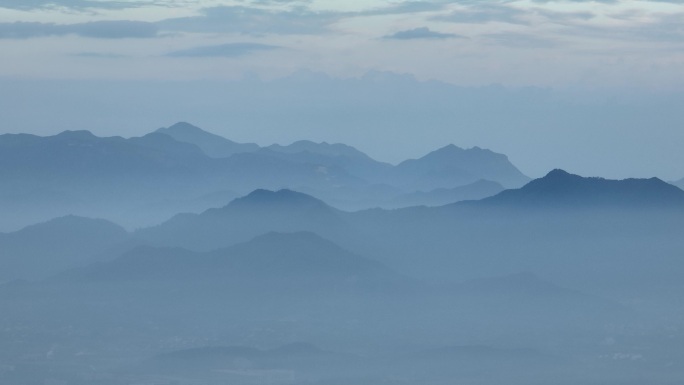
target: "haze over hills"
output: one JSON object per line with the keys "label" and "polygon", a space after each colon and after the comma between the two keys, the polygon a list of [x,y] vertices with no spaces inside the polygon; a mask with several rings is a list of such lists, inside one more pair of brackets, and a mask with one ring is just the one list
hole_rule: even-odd
{"label": "haze over hills", "polygon": [[212,134],[188,123],[184,122],[180,122],[166,128],[160,128],[154,132],[168,135],[180,142],[190,143],[195,145],[201,149],[205,154],[213,158],[218,158],[227,157],[234,154],[255,151],[259,149],[258,145],[251,143],[237,143],[218,135]]}
{"label": "haze over hills", "polygon": [[286,146],[275,144],[265,148],[268,150],[288,155],[286,158],[294,158],[304,162],[320,164],[325,167],[338,167],[346,170],[351,174],[362,178],[372,184],[383,180],[384,174],[389,173],[393,166],[387,163],[380,162],[373,159],[364,153],[350,146],[338,143],[330,144],[325,142],[319,143],[304,140],[298,141]]}
{"label": "haze over hills", "polygon": [[359,284],[372,285],[384,282],[401,281],[400,277],[379,263],[353,254],[310,232],[286,233],[271,232],[227,248],[200,253],[178,248],[139,247],[125,253],[113,261],[101,263],[70,272],[60,279],[91,281],[165,281],[179,284],[193,280],[230,286],[263,288],[273,283],[281,284],[290,288],[302,285],[322,291],[328,285]]}
{"label": "haze over hills", "polygon": [[[601,285],[621,287],[630,274],[612,266],[620,261],[642,266],[639,272],[667,276],[661,283],[675,284],[676,278],[671,274],[683,262],[666,256],[684,244],[680,241],[660,242],[672,238],[683,223],[681,191],[656,179],[620,181],[611,181],[574,176],[562,171],[555,171],[517,190],[507,190],[489,198],[429,208],[414,207],[396,210],[368,210],[357,212],[346,212],[335,209],[308,195],[287,190],[275,192],[259,190],[220,209],[212,209],[200,214],[182,214],[156,227],[138,230],[135,235],[153,244],[180,246],[196,250],[207,250],[231,245],[269,231],[310,231],[318,233],[352,251],[375,258],[405,274],[431,279],[450,281],[528,270],[560,278],[572,286],[577,286],[589,276],[611,275],[616,281],[604,280]],[[655,265],[642,257],[651,250],[660,250],[664,259]],[[611,215],[598,215],[596,210],[611,210]],[[560,191],[549,186],[568,185]],[[593,210],[576,210],[585,207]]]}
{"label": "haze over hills", "polygon": [[57,273],[67,269],[91,263],[101,258],[103,253],[127,241],[129,235],[123,228],[105,220],[84,218],[73,216],[68,216],[51,220],[47,222],[29,226],[13,233],[0,233],[0,247],[2,251],[0,259],[0,280],[4,281],[19,279],[41,279]]}
{"label": "haze over hills", "polygon": [[200,214],[180,214],[166,222],[154,227],[138,230],[135,235],[155,245],[169,245],[185,247],[195,250],[209,250],[245,241],[264,233],[274,231],[308,231],[336,239],[344,239],[356,233],[342,217],[342,212],[329,206],[322,201],[305,194],[284,189],[278,191],[256,190],[244,197],[236,199],[222,208],[208,210]]}
{"label": "haze over hills", "polygon": [[392,206],[403,205],[400,195],[437,188],[452,189],[484,179],[508,186],[517,186],[527,180],[503,155],[477,148],[464,150],[449,146],[416,160],[411,160],[395,166],[380,162],[347,145],[299,141],[286,146],[274,145],[262,148],[254,144],[240,144],[204,131],[187,123],[179,123],[143,136],[131,138],[111,137],[100,138],[87,131],[67,132],[47,137],[19,134],[0,135],[0,174],[3,191],[0,195],[0,212],[12,217],[14,222],[29,224],[68,214],[106,218],[131,228],[151,225],[182,211],[198,212],[210,207],[204,197],[223,191],[232,191],[243,195],[258,188],[275,189],[287,188],[312,193],[342,208],[354,210],[386,205],[390,201]]}
{"label": "haze over hills", "polygon": [[[111,381],[125,371],[125,380],[141,380],[145,375],[182,375],[199,384],[218,384],[248,374],[243,370],[294,369],[298,378],[335,378],[351,371],[366,384],[392,373],[418,380],[440,376],[455,368],[441,361],[451,361],[458,353],[467,355],[470,365],[499,365],[511,359],[506,346],[522,346],[530,371],[551,370],[545,350],[550,341],[572,339],[574,332],[600,330],[607,325],[630,325],[637,320],[617,304],[553,285],[530,274],[489,278],[447,287],[419,283],[397,275],[377,262],[352,254],[312,233],[271,233],[230,248],[203,253],[171,248],[137,248],[116,259],[69,271],[43,283],[0,287],[0,304],[15,317],[0,321],[7,331],[27,324],[49,335],[59,336],[64,325],[88,336],[84,341],[75,335],[59,345],[61,353],[49,363],[57,366],[71,358],[69,353],[89,344],[82,363],[87,366],[123,348],[131,354],[107,379],[118,385],[126,381]],[[430,358],[425,348],[468,339],[496,341],[495,345],[473,351],[453,348],[450,354]],[[329,353],[333,351],[354,351],[365,345],[375,346],[361,360],[356,355]],[[10,373],[0,372],[0,378],[28,373],[22,365]],[[573,349],[556,349],[554,354],[572,355]],[[275,349],[257,349],[265,345],[285,345]],[[405,346],[397,353],[396,335]],[[163,345],[149,348],[158,338],[165,341]],[[40,365],[33,368],[35,374],[47,369]],[[22,362],[14,356],[7,363]],[[196,336],[215,336],[207,341]],[[287,344],[291,341],[306,341],[310,343]],[[230,340],[242,346],[231,348]],[[42,349],[44,344],[37,341],[36,349]],[[112,325],[119,325],[111,336]]]}
{"label": "haze over hills", "polygon": [[440,206],[456,202],[468,200],[478,200],[495,195],[503,191],[504,187],[498,183],[482,179],[467,185],[451,188],[440,188],[429,191],[419,191],[401,195],[396,197],[389,203],[384,204],[383,207],[390,208],[396,208],[425,205],[426,206]]}
{"label": "haze over hills", "polygon": [[485,199],[482,203],[505,205],[525,205],[529,207],[546,208],[550,206],[561,207],[616,207],[621,206],[628,209],[648,207],[657,208],[684,207],[684,191],[657,178],[642,179],[609,180],[601,178],[588,178],[570,174],[562,170],[557,169],[550,172],[544,177],[533,181],[518,190],[508,190],[500,193],[493,197]]}
{"label": "haze over hills", "polygon": [[677,181],[672,182],[672,184],[684,190],[684,178],[681,179]]}
{"label": "haze over hills", "polygon": [[0,136],[0,212],[3,220],[16,223],[29,218],[24,209],[46,216],[55,211],[97,213],[147,225],[130,232],[109,221],[68,215],[0,236],[0,383],[31,385],[50,383],[124,385],[133,383],[226,384],[403,384],[500,383],[627,384],[635,378],[655,379],[654,383],[679,383],[684,376],[682,318],[684,258],[684,191],[655,178],[618,180],[580,177],[558,169],[530,182],[503,155],[479,148],[463,149],[452,145],[395,166],[378,162],[350,146],[306,141],[265,147],[228,141],[184,122],[138,138],[99,138],[87,132],[66,132],[50,137],[10,135]]}
{"label": "haze over hills", "polygon": [[400,179],[400,183],[412,186],[419,186],[423,189],[448,188],[465,185],[483,179],[495,181],[509,188],[520,187],[530,180],[511,164],[506,156],[476,147],[466,150],[451,144],[432,152],[418,159],[407,160],[397,165],[394,173]]}
{"label": "haze over hills", "polygon": [[[454,302],[460,303],[460,308],[472,307],[483,313],[472,318],[489,319],[499,316],[503,313],[508,313],[510,317],[517,317],[516,321],[532,323],[542,321],[542,315],[538,309],[543,308],[549,324],[557,324],[563,322],[574,323],[577,327],[588,322],[595,322],[601,313],[609,318],[630,318],[634,316],[630,310],[616,302],[611,301],[576,290],[571,290],[540,278],[536,274],[528,272],[521,272],[507,275],[474,279],[453,285]],[[557,318],[551,322],[552,316]],[[513,318],[508,320],[513,323]],[[512,311],[511,307],[517,308]]]}

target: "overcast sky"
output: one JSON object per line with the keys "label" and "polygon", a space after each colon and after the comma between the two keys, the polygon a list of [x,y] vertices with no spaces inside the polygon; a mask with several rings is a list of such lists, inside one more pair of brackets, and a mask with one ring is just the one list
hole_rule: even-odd
{"label": "overcast sky", "polygon": [[[307,70],[338,79],[362,79],[366,73],[381,71],[412,75],[418,83],[433,80],[452,86],[478,88],[501,84],[509,90],[523,90],[530,87],[575,98],[556,109],[582,123],[574,126],[555,120],[536,121],[539,111],[518,118],[515,127],[485,116],[483,125],[474,115],[466,121],[434,117],[436,108],[412,111],[437,127],[431,131],[423,127],[402,127],[404,141],[386,149],[379,138],[395,130],[375,115],[373,132],[348,127],[348,135],[320,127],[325,119],[315,120],[319,132],[309,127],[298,131],[295,124],[279,129],[277,121],[248,128],[249,116],[240,117],[241,128],[234,128],[229,118],[216,111],[203,122],[222,135],[255,141],[295,140],[297,135],[324,140],[344,139],[365,148],[371,155],[393,161],[418,154],[438,143],[489,147],[507,153],[533,176],[560,163],[584,173],[611,176],[637,176],[658,175],[671,178],[684,176],[684,159],[668,148],[684,148],[684,134],[677,99],[684,89],[684,0],[610,0],[598,1],[566,0],[359,1],[303,0],[208,1],[162,0],[0,0],[0,78],[6,85],[0,92],[5,102],[5,125],[0,132],[53,132],[61,127],[87,128],[102,134],[134,134],[156,121],[156,126],[167,125],[178,115],[171,104],[167,115],[156,106],[154,116],[117,111],[130,119],[108,119],[114,110],[95,116],[86,112],[76,113],[86,91],[56,93],[60,108],[36,104],[42,89],[38,82],[58,82],[64,90],[72,80],[82,88],[101,87],[109,81],[124,81],[134,91],[136,82],[169,82],[234,81],[248,77],[269,81]],[[531,160],[535,139],[527,136],[530,127],[557,123],[559,135],[546,143],[549,154],[567,154],[567,159],[549,156]],[[598,108],[626,95],[620,102],[626,114],[611,122],[607,114],[617,111]],[[589,160],[577,160],[565,146],[582,146],[578,138],[593,138],[584,148],[573,148]],[[362,114],[339,100],[323,109]],[[267,111],[270,107],[267,89],[252,101]],[[51,110],[52,126],[27,111]],[[572,105],[596,102],[593,112]],[[481,100],[480,106],[491,106],[506,99]],[[193,97],[202,98],[202,90],[193,85]],[[672,103],[658,108],[651,106],[664,100]],[[517,139],[508,137],[514,130],[521,130]],[[624,132],[614,127],[627,121]],[[610,156],[611,145],[622,149]],[[639,152],[639,160],[628,155]],[[437,93],[425,97],[437,100]],[[644,115],[633,117],[635,109]],[[441,105],[448,110],[449,100]]]}
{"label": "overcast sky", "polygon": [[560,86],[575,85],[678,87],[684,84],[684,4],[679,0],[610,0],[598,1],[566,0],[451,0],[406,1],[306,0],[298,1],[276,0],[235,1],[132,0],[0,0],[0,36],[3,54],[0,71],[4,76],[190,79],[199,78],[237,78],[248,72],[267,78],[282,76],[302,67],[339,76],[357,76],[371,69],[415,74],[419,79],[435,79],[463,85],[487,84]]}

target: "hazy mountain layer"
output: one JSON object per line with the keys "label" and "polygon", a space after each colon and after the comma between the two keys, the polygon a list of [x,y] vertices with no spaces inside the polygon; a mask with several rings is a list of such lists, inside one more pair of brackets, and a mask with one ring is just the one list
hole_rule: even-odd
{"label": "hazy mountain layer", "polygon": [[235,200],[221,208],[211,209],[199,214],[181,214],[158,226],[137,231],[135,235],[155,245],[168,245],[185,247],[195,250],[210,250],[248,240],[258,235],[273,231],[308,231],[335,239],[347,239],[355,235],[356,231],[343,219],[343,212],[329,206],[322,201],[308,195],[288,190],[280,190],[276,192],[265,190],[256,190],[246,196]]}
{"label": "hazy mountain layer", "polygon": [[184,142],[193,144],[200,148],[205,154],[213,158],[218,158],[227,157],[236,153],[251,152],[259,149],[258,145],[251,143],[244,144],[235,142],[217,135],[207,132],[197,127],[185,122],[179,122],[167,128],[161,128],[155,131],[156,132],[168,135],[180,142]]}
{"label": "hazy mountain layer", "polygon": [[455,188],[484,178],[508,186],[517,186],[528,180],[502,155],[477,148],[465,150],[449,146],[420,158],[394,166],[374,160],[365,154],[347,145],[299,141],[286,146],[274,145],[262,148],[254,144],[240,144],[202,130],[187,123],[179,123],[138,138],[98,137],[87,131],[66,131],[57,135],[44,137],[21,134],[6,134],[0,136],[0,192],[0,228],[15,230],[25,225],[69,214],[106,218],[131,228],[146,226],[163,220],[181,211],[198,212],[209,208],[211,203],[201,198],[224,191],[233,191],[240,195],[261,188],[278,190],[284,188],[308,192],[346,209],[359,209],[380,206],[405,204],[399,196],[439,188]]}
{"label": "hazy mountain layer", "polygon": [[509,188],[520,187],[530,180],[513,166],[505,155],[495,153],[489,150],[479,148],[463,149],[453,145],[449,145],[430,153],[419,159],[406,160],[398,165],[394,171],[392,181],[401,185],[408,185],[416,189],[426,190],[440,188],[451,188],[475,182],[480,179],[495,181]]}
{"label": "hazy mountain layer", "polygon": [[102,258],[107,251],[127,241],[129,236],[124,229],[110,222],[103,220],[69,216],[59,218],[43,223],[29,226],[19,231],[10,233],[0,233],[0,280],[5,281],[19,279],[40,279],[77,266],[82,266]]}
{"label": "hazy mountain layer", "polygon": [[[355,384],[395,378],[442,383],[453,378],[468,379],[473,374],[460,364],[487,371],[502,365],[520,374],[527,370],[549,378],[570,365],[586,368],[575,356],[588,357],[582,343],[573,343],[579,335],[598,339],[612,327],[630,328],[640,319],[618,304],[546,282],[531,274],[496,277],[447,286],[431,285],[398,276],[380,264],[351,253],[311,233],[269,234],[233,247],[206,253],[167,248],[139,248],[125,253],[115,260],[69,271],[43,283],[0,285],[0,305],[7,316],[0,319],[5,343],[0,352],[15,369],[0,372],[1,380],[36,378],[64,379],[75,384],[94,380],[117,384],[175,378],[198,384],[241,383],[294,383],[298,381],[343,381],[352,372]],[[20,330],[40,331],[42,337],[26,341]],[[32,359],[28,365],[25,356],[37,351],[52,352]],[[256,346],[282,346],[267,350]]]}
{"label": "hazy mountain layer", "polygon": [[517,206],[526,205],[530,207],[541,208],[566,206],[571,207],[591,207],[600,208],[623,207],[627,209],[662,207],[666,209],[674,207],[684,207],[684,191],[657,178],[642,179],[609,180],[601,178],[585,178],[570,174],[562,170],[553,170],[544,177],[531,182],[520,189],[505,191],[491,198],[485,199],[482,203]]}
{"label": "hazy mountain layer", "polygon": [[[47,207],[107,206],[112,212],[136,209],[137,214],[150,220],[165,210],[193,207],[194,211],[130,233],[110,222],[70,216],[0,235],[0,263],[6,279],[51,277],[35,282],[16,280],[0,284],[0,384],[137,384],[407,384],[631,384],[637,378],[653,383],[676,384],[684,377],[683,301],[684,191],[654,178],[617,181],[582,177],[557,170],[518,189],[501,191],[499,182],[478,181],[470,185],[454,185],[483,174],[516,176],[506,158],[485,150],[450,147],[395,167],[376,162],[350,147],[306,142],[214,157],[194,144],[180,142],[161,132],[133,139],[99,138],[80,131],[51,137],[3,136],[0,141],[18,141],[30,151],[17,171],[5,164],[2,194],[16,211],[36,200],[53,202],[35,209],[45,215]],[[449,204],[386,210],[343,211],[325,202],[362,202],[373,205],[408,198]],[[484,199],[461,201],[469,194],[494,195]],[[116,164],[116,157],[131,155],[132,163]],[[11,145],[5,156],[23,156]],[[198,137],[225,143],[195,130]]]}
{"label": "hazy mountain layer", "polygon": [[440,206],[456,202],[468,200],[477,200],[489,197],[497,194],[505,189],[498,183],[485,180],[480,180],[469,184],[448,189],[446,188],[440,188],[429,191],[419,191],[398,196],[389,203],[385,203],[382,207],[390,206],[386,208],[395,208],[426,205],[424,206]]}

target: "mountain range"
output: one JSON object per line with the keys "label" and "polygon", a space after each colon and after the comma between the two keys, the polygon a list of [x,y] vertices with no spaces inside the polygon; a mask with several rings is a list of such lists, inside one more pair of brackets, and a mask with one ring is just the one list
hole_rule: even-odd
{"label": "mountain range", "polygon": [[631,209],[649,207],[658,208],[684,207],[684,192],[679,188],[656,178],[642,179],[609,180],[602,178],[587,178],[571,174],[558,168],[550,172],[544,177],[533,181],[519,189],[508,190],[489,198],[483,199],[483,204],[498,205],[515,205],[541,208],[556,207],[589,207],[593,208],[620,207]]}
{"label": "mountain range", "polygon": [[84,218],[73,216],[67,216],[54,219],[47,222],[29,226],[15,232],[7,233],[0,233],[0,249],[2,253],[0,260],[0,281],[20,279],[42,279],[67,269],[85,265],[96,261],[104,257],[107,252],[128,241],[129,234],[121,227],[105,220]]}
{"label": "mountain range", "polygon": [[[242,196],[256,189],[291,189],[311,193],[343,209],[360,209],[386,205],[394,207],[404,204],[401,195],[437,189],[454,189],[486,179],[507,187],[517,187],[530,180],[512,165],[504,155],[477,148],[466,150],[450,145],[418,159],[409,160],[395,166],[375,160],[355,148],[346,145],[299,141],[286,146],[279,145],[261,146],[237,143],[205,131],[188,123],[181,122],[140,137],[98,137],[87,131],[68,131],[45,137],[23,134],[0,134],[0,212],[5,217],[11,216],[15,227],[11,229],[9,220],[0,221],[0,228],[15,230],[19,227],[61,215],[75,214],[83,216],[108,218],[129,228],[148,226],[181,211],[201,211],[210,207],[202,198],[224,191],[232,191]],[[434,204],[432,197],[418,194],[405,204]],[[476,193],[472,187],[468,197],[479,198],[489,195],[492,189]],[[138,214],[142,208],[148,213],[144,218]]]}
{"label": "mountain range", "polygon": [[[137,138],[98,138],[86,132],[68,132],[52,137],[2,136],[4,161],[19,159],[17,171],[3,162],[4,209],[20,210],[38,199],[44,204],[35,208],[44,214],[49,203],[87,211],[105,203],[112,212],[130,210],[156,224],[129,231],[110,221],[69,215],[0,235],[0,383],[72,383],[76,384],[185,383],[208,385],[227,383],[361,383],[584,383],[584,373],[596,374],[594,383],[628,383],[633,378],[657,378],[668,384],[681,377],[681,322],[684,209],[684,191],[657,178],[617,180],[578,176],[558,169],[527,183],[505,157],[486,150],[446,147],[421,158],[394,166],[377,162],[349,146],[301,141],[285,146],[240,145],[182,124]],[[374,207],[355,211],[335,204],[346,199]],[[117,164],[118,157],[129,157],[128,163]]]}
{"label": "mountain range", "polygon": [[112,261],[99,263],[71,271],[60,279],[71,281],[82,281],[91,282],[102,281],[119,282],[149,280],[176,283],[196,280],[200,282],[230,285],[237,284],[243,291],[247,287],[262,289],[266,286],[279,284],[290,288],[302,285],[320,290],[329,285],[363,284],[369,287],[380,283],[399,282],[402,278],[380,263],[355,255],[312,233],[305,232],[285,233],[270,232],[234,246],[201,253],[179,248],[141,246],[124,253]]}
{"label": "mountain range", "polygon": [[157,226],[141,229],[135,232],[135,236],[155,245],[169,245],[185,247],[195,250],[210,250],[249,240],[254,237],[268,232],[299,231],[315,232],[323,237],[346,238],[356,233],[343,218],[344,213],[311,196],[289,190],[272,191],[260,189],[252,192],[244,197],[236,199],[224,207],[207,210],[199,214],[180,214]]}
{"label": "mountain range", "polygon": [[[372,257],[405,274],[452,280],[524,270],[533,264],[538,273],[562,275],[583,269],[570,261],[578,259],[596,267],[596,274],[609,266],[608,262],[591,258],[604,250],[621,248],[620,258],[638,263],[646,263],[641,256],[660,239],[666,239],[681,226],[684,203],[684,191],[656,179],[613,181],[596,178],[585,178],[556,169],[544,177],[533,181],[519,189],[503,191],[489,198],[434,207],[416,207],[394,210],[375,209],[352,212],[339,210],[312,196],[286,189],[276,191],[256,190],[222,207],[205,210],[199,214],[179,214],[156,226],[139,229],[131,233],[105,221],[68,217],[29,227],[18,232],[0,234],[0,242],[8,253],[3,260],[3,279],[33,279],[90,261],[110,259],[117,250],[126,250],[140,243],[159,247],[180,247],[197,252],[207,252],[232,246],[270,232],[310,232],[331,240],[354,252]],[[676,265],[676,259],[663,264],[646,264],[642,272]],[[579,242],[569,249],[553,249],[558,242],[573,242],[576,238]],[[668,249],[678,247],[679,241],[665,243]],[[615,252],[606,254],[614,261],[617,257]],[[469,269],[458,269],[460,263],[465,263]],[[501,260],[500,253],[504,253],[510,257]],[[608,209],[610,215],[599,215]],[[423,255],[419,263],[415,255]],[[632,234],[630,238],[622,238],[627,233]],[[498,239],[495,244],[486,239]]]}

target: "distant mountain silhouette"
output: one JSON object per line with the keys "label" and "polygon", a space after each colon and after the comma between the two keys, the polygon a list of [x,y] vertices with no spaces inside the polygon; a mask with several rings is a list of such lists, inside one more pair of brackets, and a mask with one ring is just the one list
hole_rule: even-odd
{"label": "distant mountain silhouette", "polygon": [[563,288],[556,285],[548,281],[543,280],[533,273],[529,272],[522,272],[508,275],[470,280],[456,286],[457,292],[463,292],[495,295],[505,297],[512,295],[561,297],[582,297],[586,295],[576,291]]}
{"label": "distant mountain silhouette", "polygon": [[390,172],[393,166],[387,163],[380,162],[373,159],[366,154],[353,147],[339,143],[331,144],[324,142],[320,143],[316,143],[309,141],[304,140],[298,141],[286,146],[282,146],[276,144],[266,147],[268,150],[287,155],[287,159],[296,160],[302,162],[319,164],[326,167],[337,167],[346,170],[352,175],[362,178],[371,183],[382,179],[385,174]]}
{"label": "distant mountain silhouette", "polygon": [[0,136],[0,166],[0,175],[25,180],[39,179],[45,182],[79,181],[88,177],[91,182],[113,177],[159,176],[185,174],[195,174],[208,166],[205,155],[194,145],[178,142],[165,135],[157,134],[149,134],[140,138],[125,139],[120,137],[99,138],[87,131],[66,131],[54,136],[42,137],[30,135],[18,135],[8,134]]}
{"label": "distant mountain silhouette", "polygon": [[190,143],[195,145],[201,149],[205,154],[213,158],[220,158],[229,156],[237,153],[252,152],[257,150],[261,147],[253,143],[237,143],[218,135],[213,134],[191,124],[184,122],[179,122],[167,128],[160,128],[154,132],[168,135],[180,142]]}
{"label": "distant mountain silhouette", "polygon": [[[263,149],[253,144],[239,144],[183,122],[140,137],[98,137],[87,131],[66,131],[56,135],[43,137],[23,134],[0,134],[0,228],[15,230],[23,225],[53,217],[69,214],[106,218],[131,228],[147,226],[180,212],[198,212],[217,205],[216,201],[197,199],[219,191],[233,191],[241,195],[257,189],[277,190],[284,188],[307,192],[345,209],[356,210],[374,207],[396,207],[413,203],[389,202],[400,195],[443,188],[449,189],[486,179],[511,187],[526,178],[509,163],[505,156],[477,148],[465,150],[450,145],[419,159],[407,161],[397,166],[377,161],[349,145],[298,141],[286,146],[273,145]],[[485,196],[471,191],[467,194],[469,199]],[[433,195],[442,195],[443,191],[436,191]],[[16,225],[9,218],[18,218]],[[420,201],[415,204],[434,204]]]}
{"label": "distant mountain silhouette", "polygon": [[97,260],[98,255],[128,239],[128,233],[121,227],[105,220],[71,216],[67,216],[23,228],[22,230],[10,233],[0,233],[0,280],[23,279],[39,279],[66,269],[84,265]]}
{"label": "distant mountain silhouette", "polygon": [[421,191],[401,195],[391,200],[387,206],[401,207],[418,206],[422,205],[429,206],[439,206],[460,201],[469,200],[477,200],[492,196],[497,194],[504,190],[504,187],[499,183],[486,180],[479,180],[473,183],[448,189],[446,188],[441,188],[425,192]]}
{"label": "distant mountain silhouette", "polygon": [[634,316],[631,311],[615,302],[575,290],[567,289],[545,280],[530,272],[519,273],[471,280],[454,286],[452,291],[454,306],[472,309],[474,318],[488,319],[508,317],[511,324],[517,322],[522,324],[534,322],[553,324],[574,324],[578,327],[602,320],[615,320]]}
{"label": "distant mountain silhouette", "polygon": [[317,143],[306,140],[300,140],[288,145],[273,144],[265,148],[273,151],[292,154],[296,153],[305,152],[333,157],[341,157],[343,156],[351,158],[369,158],[367,155],[353,147],[344,144],[336,143],[330,144],[326,142]]}
{"label": "distant mountain silhouette", "polygon": [[185,349],[162,354],[155,357],[155,359],[162,360],[167,360],[171,359],[178,360],[204,360],[214,358],[237,358],[254,359],[291,358],[296,356],[303,357],[310,357],[316,355],[320,355],[333,354],[320,349],[312,344],[299,342],[280,346],[276,348],[265,350],[248,347],[238,346],[215,346]]}
{"label": "distant mountain silhouette", "polygon": [[202,253],[179,248],[156,248],[147,246],[135,248],[110,262],[97,264],[66,273],[63,277],[69,280],[104,281],[153,281],[186,282],[195,280],[207,283],[211,282],[242,287],[265,286],[273,284],[294,287],[318,282],[315,287],[322,289],[329,285],[337,285],[359,281],[366,285],[398,280],[398,276],[379,263],[353,254],[314,234],[306,232],[288,233],[278,233],[272,232],[231,247]]}
{"label": "distant mountain silhouette", "polygon": [[421,190],[440,188],[451,188],[471,183],[483,179],[497,182],[508,188],[520,187],[530,180],[514,166],[510,162],[506,156],[476,147],[469,149],[463,149],[451,144],[430,153],[418,159],[406,160],[395,167],[394,173],[396,184],[400,181],[407,185],[416,187]]}
{"label": "distant mountain silhouette", "polygon": [[[256,208],[269,210],[274,208],[279,209],[292,209],[294,210],[311,209],[318,210],[316,209],[329,210],[329,206],[322,201],[309,195],[286,189],[282,189],[278,191],[271,191],[263,189],[257,189],[246,196],[233,200],[226,208],[231,207],[236,209],[241,208],[252,209]],[[212,209],[207,212],[217,212],[223,209]]]}
{"label": "distant mountain silhouette", "polygon": [[[147,226],[182,211],[201,211],[218,205],[207,200],[202,201],[197,199],[217,191],[235,191],[239,194],[259,188],[279,189],[288,186],[307,186],[318,191],[330,192],[337,186],[353,186],[363,182],[340,169],[322,167],[318,164],[286,159],[276,152],[242,153],[219,159],[210,158],[194,144],[180,142],[165,134],[154,133],[138,138],[98,137],[86,131],[73,132],[68,131],[54,136],[42,137],[31,135],[0,135],[0,226],[14,230],[20,226],[53,217],[74,213],[85,216],[108,218],[131,227]],[[16,218],[16,224],[12,225],[11,218]]]}
{"label": "distant mountain silhouette", "polygon": [[311,231],[324,236],[346,234],[353,232],[338,210],[311,196],[285,189],[274,191],[258,189],[244,197],[233,200],[230,204],[218,209],[210,209],[200,214],[181,214],[158,226],[137,231],[136,235],[154,244],[186,247],[195,250],[209,250],[248,240],[258,235],[272,231]]}
{"label": "distant mountain silhouette", "polygon": [[684,190],[684,178],[681,179],[677,181],[671,182],[672,184],[681,189]]}
{"label": "distant mountain silhouette", "polygon": [[649,208],[675,206],[684,206],[684,191],[657,178],[641,179],[610,180],[596,177],[587,178],[568,173],[559,168],[548,173],[545,177],[534,180],[523,187],[519,189],[503,191],[495,196],[481,200],[483,204],[493,205],[554,207],[602,207]]}
{"label": "distant mountain silhouette", "polygon": [[448,346],[426,350],[420,352],[415,354],[415,358],[422,359],[454,361],[454,360],[465,361],[476,361],[480,364],[495,363],[501,360],[511,361],[534,360],[546,360],[551,358],[534,349],[526,348],[500,348],[484,345],[458,345],[456,346]]}
{"label": "distant mountain silhouette", "polygon": [[262,370],[261,375],[270,374],[273,379],[282,377],[286,381],[292,378],[296,369],[298,375],[305,374],[309,376],[314,374],[325,377],[329,377],[332,371],[343,373],[363,362],[360,357],[323,350],[311,344],[305,343],[292,343],[271,349],[262,349],[240,346],[214,346],[185,349],[158,355],[145,363],[145,370],[149,372],[170,373],[185,373],[190,375],[204,372],[221,371],[229,373],[233,370],[238,376],[242,373],[246,377],[250,377]]}

